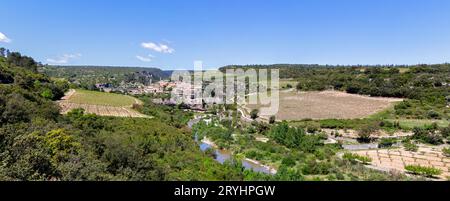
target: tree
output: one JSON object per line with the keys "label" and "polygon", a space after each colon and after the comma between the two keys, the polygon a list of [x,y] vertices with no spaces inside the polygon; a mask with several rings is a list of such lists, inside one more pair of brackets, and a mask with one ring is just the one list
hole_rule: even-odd
{"label": "tree", "polygon": [[0,57],[6,57],[6,51],[5,53],[6,49],[2,47],[0,49]]}
{"label": "tree", "polygon": [[32,58],[31,57],[23,56],[18,52],[15,52],[9,53],[9,51],[7,51],[7,61],[9,65],[17,67],[21,67],[32,71],[33,72],[37,72],[37,67],[38,63]]}
{"label": "tree", "polygon": [[41,94],[41,96],[47,99],[51,99],[49,100],[53,99],[54,96],[51,90],[49,89],[45,89]]}
{"label": "tree", "polygon": [[423,142],[435,145],[439,145],[443,143],[443,139],[442,135],[437,133],[436,130],[433,129],[429,130],[417,127],[413,129],[414,136],[413,134],[412,138],[413,136],[413,139],[419,140]]}
{"label": "tree", "polygon": [[366,142],[370,142],[372,140],[371,135],[379,129],[377,125],[375,125],[369,124],[371,125],[366,125],[361,128],[358,132],[358,141],[368,143]]}
{"label": "tree", "polygon": [[254,120],[258,118],[258,116],[259,110],[257,109],[253,109],[250,113],[250,117]]}
{"label": "tree", "polygon": [[276,120],[276,117],[274,116],[270,116],[269,120],[269,124],[274,124]]}
{"label": "tree", "polygon": [[300,83],[297,83],[296,88],[297,91],[299,91],[303,89],[303,87],[302,83],[298,82]]}
{"label": "tree", "polygon": [[433,110],[429,110],[427,114],[428,118],[433,119],[439,119],[440,118],[440,114],[437,112]]}
{"label": "tree", "polygon": [[292,167],[296,165],[296,163],[295,158],[290,155],[288,157],[287,155],[284,159],[283,157],[282,164],[283,165],[284,165],[288,167]]}

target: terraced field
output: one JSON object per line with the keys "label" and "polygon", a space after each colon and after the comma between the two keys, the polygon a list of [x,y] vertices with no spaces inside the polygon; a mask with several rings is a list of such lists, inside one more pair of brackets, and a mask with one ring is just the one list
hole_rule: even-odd
{"label": "terraced field", "polygon": [[96,114],[100,116],[128,117],[134,117],[147,118],[149,117],[136,111],[132,109],[133,104],[141,104],[141,102],[133,97],[117,94],[113,94],[100,92],[81,90],[70,90],[62,99],[59,103],[61,110],[61,114],[66,114],[70,111],[74,109],[80,108],[84,109],[86,113],[91,114]]}
{"label": "terraced field", "polygon": [[366,156],[372,159],[371,165],[382,169],[386,171],[397,170],[395,171],[405,172],[404,166],[409,165],[418,165],[428,167],[432,167],[440,169],[443,173],[439,176],[441,179],[445,179],[450,176],[450,158],[443,155],[439,148],[435,147],[425,146],[421,146],[417,152],[406,151],[402,149],[396,149],[366,150],[353,152],[359,155]]}

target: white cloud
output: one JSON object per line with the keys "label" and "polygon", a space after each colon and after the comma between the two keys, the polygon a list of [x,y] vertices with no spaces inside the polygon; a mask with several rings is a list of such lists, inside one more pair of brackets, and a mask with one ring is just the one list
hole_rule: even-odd
{"label": "white cloud", "polygon": [[11,42],[11,38],[10,40],[6,35],[1,32],[0,33],[0,42],[4,42],[7,43]]}
{"label": "white cloud", "polygon": [[65,54],[62,56],[55,59],[50,58],[46,60],[48,61],[47,62],[51,63],[52,64],[67,64],[71,59],[75,59],[81,57],[82,55],[78,53],[76,54]]}
{"label": "white cloud", "polygon": [[142,47],[148,49],[158,52],[163,53],[169,53],[169,54],[174,52],[175,50],[167,45],[165,44],[160,44],[162,43],[157,44],[152,42],[145,43],[145,42],[141,44]]}
{"label": "white cloud", "polygon": [[147,56],[141,56],[137,55],[136,58],[141,61],[144,62],[151,62],[153,60],[154,56],[150,54]]}

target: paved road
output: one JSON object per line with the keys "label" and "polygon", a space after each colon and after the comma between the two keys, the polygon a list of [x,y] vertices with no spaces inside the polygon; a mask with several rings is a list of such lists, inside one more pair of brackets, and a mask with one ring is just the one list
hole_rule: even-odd
{"label": "paved road", "polygon": [[363,144],[347,145],[342,145],[344,149],[352,151],[361,150],[378,149],[378,144],[372,143],[374,144]]}

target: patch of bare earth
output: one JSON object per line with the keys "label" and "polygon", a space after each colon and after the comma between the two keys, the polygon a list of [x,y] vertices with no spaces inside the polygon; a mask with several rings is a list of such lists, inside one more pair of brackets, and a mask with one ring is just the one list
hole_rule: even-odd
{"label": "patch of bare earth", "polygon": [[[343,92],[335,91],[309,92],[282,92],[280,94],[280,105],[279,110],[276,116],[277,120],[290,120],[313,119],[348,119],[363,118],[383,110],[391,106],[396,102],[402,101],[402,99],[393,98],[373,97],[351,94]],[[262,107],[261,105],[248,105],[246,106],[249,110]]]}

